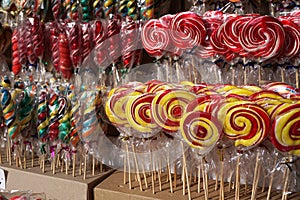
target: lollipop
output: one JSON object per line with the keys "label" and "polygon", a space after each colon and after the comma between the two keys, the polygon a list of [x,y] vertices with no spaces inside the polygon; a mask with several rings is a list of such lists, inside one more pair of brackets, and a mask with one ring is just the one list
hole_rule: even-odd
{"label": "lollipop", "polygon": [[96,20],[94,23],[93,29],[93,41],[95,45],[95,54],[96,54],[94,58],[97,64],[102,66],[107,59],[108,54],[107,47],[105,40],[107,37],[106,27],[106,23],[104,21],[100,20]]}
{"label": "lollipop", "polygon": [[59,36],[59,55],[60,71],[63,77],[67,79],[70,79],[73,74],[73,68],[70,57],[70,53],[69,48],[68,39],[65,33],[60,33]]}
{"label": "lollipop", "polygon": [[79,19],[79,2],[76,0],[72,0],[70,1],[71,5],[71,11],[70,9],[71,19],[72,19],[76,21]]}
{"label": "lollipop", "polygon": [[69,142],[70,123],[70,118],[68,106],[68,102],[66,97],[59,97],[59,101],[58,99],[59,105],[58,113],[59,131],[58,138],[65,144]]}
{"label": "lollipop", "polygon": [[103,2],[100,0],[94,0],[93,3],[93,13],[95,18],[99,18],[102,17],[103,13]]}
{"label": "lollipop", "polygon": [[181,118],[184,111],[189,102],[195,99],[196,95],[193,93],[188,91],[177,89],[171,89],[163,91],[157,94],[153,100],[151,106],[151,114],[153,119],[157,124],[160,127],[164,130],[170,132],[176,132],[179,128]]}
{"label": "lollipop", "polygon": [[61,1],[59,0],[51,0],[51,4],[52,12],[54,19],[59,19],[60,15],[59,17],[60,13]]}
{"label": "lollipop", "polygon": [[90,53],[92,48],[91,45],[92,37],[90,33],[90,24],[88,23],[83,23],[81,24],[82,34],[82,61],[83,61],[87,58]]}
{"label": "lollipop", "polygon": [[121,49],[120,40],[120,34],[121,26],[119,20],[116,16],[114,16],[108,21],[107,30],[107,36],[109,43],[109,54],[111,58],[114,62],[115,61],[119,58]]}
{"label": "lollipop", "polygon": [[110,14],[114,14],[114,1],[112,0],[104,0],[104,5],[103,3],[104,14],[105,18],[109,17]]}
{"label": "lollipop", "polygon": [[284,28],[278,20],[272,17],[266,16],[262,16],[260,17],[256,17],[252,19],[245,23],[242,30],[240,34],[239,41],[244,50],[249,53],[253,54],[255,58],[262,58],[266,60],[274,57],[280,54],[282,48],[285,40],[285,35]]}
{"label": "lollipop", "polygon": [[67,24],[68,27],[67,32],[69,40],[68,39],[69,44],[70,56],[72,63],[75,68],[78,68],[82,61],[81,44],[81,29],[79,25],[76,23],[72,22]]}
{"label": "lollipop", "polygon": [[47,97],[48,96],[47,93],[46,88],[47,86],[45,85],[41,91],[39,96],[37,112],[38,116],[38,128],[37,126],[38,132],[38,137],[43,141],[45,141],[47,137],[47,133],[49,125],[48,114],[49,116],[49,111]]}
{"label": "lollipop", "polygon": [[235,141],[235,146],[240,146],[248,148],[252,147],[260,143],[267,137],[270,126],[270,120],[269,116],[264,109],[257,105],[251,102],[247,101],[234,101],[236,102],[223,103],[225,104],[219,108],[218,113],[218,118],[223,125],[223,131],[225,135],[230,139]]}
{"label": "lollipop", "polygon": [[144,19],[148,20],[154,18],[154,0],[145,0],[145,2],[143,6],[142,4],[141,13],[141,17]]}
{"label": "lollipop", "polygon": [[128,0],[120,0],[118,8],[117,12],[118,10],[118,15],[119,13],[122,17],[126,17],[128,12],[128,10],[127,6]]}
{"label": "lollipop", "polygon": [[[28,18],[25,22],[26,28],[25,40],[26,46],[26,50],[27,58],[30,64],[35,64],[37,61],[37,57],[34,51],[35,46],[34,48],[33,38],[34,34],[36,34],[37,33],[32,31],[33,27]],[[32,18],[33,23],[37,23],[36,22],[35,18]]]}
{"label": "lollipop", "polygon": [[13,32],[12,39],[12,70],[14,74],[14,75],[18,75],[21,72],[22,68],[19,58],[18,47],[18,38],[19,33],[17,29],[16,28]]}
{"label": "lollipop", "polygon": [[168,27],[161,23],[161,21],[155,19],[151,19],[144,24],[141,35],[143,46],[149,55],[156,57],[161,57],[168,48],[170,41],[169,42],[170,39]]}
{"label": "lollipop", "polygon": [[[34,101],[33,97],[30,92],[28,88],[22,90],[22,98],[19,104],[18,115],[18,119],[20,122],[20,131],[22,131],[26,128],[29,127],[31,121],[33,117],[32,115],[33,113]],[[27,137],[24,135],[23,135],[23,136]],[[22,134],[24,134],[23,132]]]}
{"label": "lollipop", "polygon": [[32,26],[32,39],[34,50],[35,55],[40,59],[44,58],[43,57],[44,51],[44,36],[43,25],[37,17],[36,15],[33,19]]}
{"label": "lollipop", "polygon": [[59,103],[58,99],[59,99],[58,95],[56,92],[52,91],[50,95],[49,102],[49,129],[48,136],[51,142],[55,141],[57,139],[59,132],[59,128],[58,130],[59,125],[58,116],[59,107]]}
{"label": "lollipop", "polygon": [[285,34],[285,41],[284,43],[285,49],[286,50],[282,51],[281,56],[284,58],[291,58],[299,54],[300,48],[300,30],[299,26],[294,23],[290,20],[279,18],[280,21],[284,28]]}
{"label": "lollipop", "polygon": [[195,148],[199,148],[202,154],[203,154],[211,149],[219,140],[221,136],[221,132],[222,128],[217,118],[214,117],[209,113],[198,111],[191,111],[193,112],[188,112],[184,114],[180,122],[180,130],[182,135],[184,139],[191,147]]}
{"label": "lollipop", "polygon": [[49,22],[48,24],[50,35],[50,43],[52,55],[52,62],[55,69],[58,72],[60,68],[59,45],[59,32],[58,28],[57,23],[53,22]]}
{"label": "lollipop", "polygon": [[180,49],[191,49],[200,45],[205,41],[206,35],[206,29],[205,24],[201,17],[195,13],[191,12],[182,12],[177,14],[176,14],[174,18],[172,19],[170,27],[171,27],[170,35],[175,46],[179,48]]}
{"label": "lollipop", "polygon": [[131,97],[130,97],[126,105],[126,109],[125,110],[127,119],[130,126],[134,129],[140,132],[145,133],[151,133],[157,126],[152,119],[151,114],[151,103],[155,96],[154,94],[149,94],[144,94],[139,95]]}

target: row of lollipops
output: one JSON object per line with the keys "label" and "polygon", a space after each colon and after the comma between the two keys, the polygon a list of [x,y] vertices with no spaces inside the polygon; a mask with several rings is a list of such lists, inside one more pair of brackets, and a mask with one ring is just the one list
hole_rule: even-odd
{"label": "row of lollipops", "polygon": [[[142,25],[139,21],[135,21],[130,17],[122,18],[115,16],[108,20],[98,20],[87,23],[80,23],[72,21],[59,21],[49,22],[45,24],[37,17],[23,18],[13,32],[12,43],[12,70],[15,76],[18,76],[22,70],[26,73],[26,68],[36,69],[38,63],[38,71],[42,70],[45,63],[42,61],[48,61],[47,70],[61,75],[64,79],[68,80],[73,76],[74,72],[78,72],[79,68],[87,57],[91,58],[93,57],[99,71],[104,71],[112,64],[121,70],[130,70],[132,67],[140,64],[142,50],[136,47],[140,46],[139,31]],[[45,48],[46,44],[51,48]]]}
{"label": "row of lollipops", "polygon": [[[172,180],[170,166],[176,165],[176,160],[183,156],[179,162],[182,169],[184,191],[187,185],[190,198],[188,174],[197,174],[199,169],[198,182],[200,186],[200,170],[203,170],[204,157],[207,164],[202,174],[205,199],[209,198],[207,182],[207,176],[217,179],[224,183],[224,180],[230,181],[234,173],[236,173],[235,181],[236,185],[235,199],[239,198],[240,176],[243,183],[253,184],[251,199],[255,199],[258,185],[263,187],[269,183],[268,200],[271,196],[272,186],[283,191],[282,195],[285,199],[288,194],[288,187],[284,182],[295,183],[295,175],[282,175],[287,173],[288,167],[280,167],[280,163],[291,162],[299,156],[299,142],[297,138],[299,106],[299,92],[291,86],[284,83],[276,82],[270,83],[261,87],[250,85],[239,86],[219,84],[194,84],[190,82],[182,82],[178,84],[153,80],[144,83],[138,82],[131,82],[113,89],[108,93],[105,108],[106,114],[109,120],[120,132],[120,138],[127,138],[123,147],[125,152],[124,166],[138,173],[147,170],[160,171],[163,167],[169,174],[169,180]],[[224,186],[220,184],[220,199],[224,199]],[[285,181],[274,183],[274,175]],[[265,177],[261,178],[259,173],[264,173]],[[132,149],[133,154],[128,153],[128,149]],[[296,186],[290,183],[290,189]],[[172,182],[169,189],[173,191]],[[142,181],[138,180],[141,189]],[[218,153],[222,155],[221,162]],[[121,153],[119,153],[120,159],[122,159]],[[224,162],[224,154],[227,157]],[[129,156],[133,161],[129,162]],[[292,166],[293,170],[297,166]]]}

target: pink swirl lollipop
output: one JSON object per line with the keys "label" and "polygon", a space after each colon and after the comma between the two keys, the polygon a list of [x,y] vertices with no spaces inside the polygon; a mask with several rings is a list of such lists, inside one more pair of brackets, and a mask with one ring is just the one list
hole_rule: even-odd
{"label": "pink swirl lollipop", "polygon": [[150,56],[153,56],[159,58],[163,56],[166,50],[167,50],[170,43],[170,39],[168,27],[159,20],[155,19],[151,19],[145,23],[142,29],[142,33],[141,36],[144,49],[145,49]]}
{"label": "pink swirl lollipop", "polygon": [[266,16],[260,16],[262,17],[257,17],[250,20],[245,24],[241,32],[241,37],[238,38],[240,42],[245,51],[253,54],[255,58],[261,58],[266,60],[274,57],[280,54],[282,48],[285,40],[285,34],[284,29],[280,22],[276,19],[272,17]]}
{"label": "pink swirl lollipop", "polygon": [[284,58],[291,58],[299,54],[300,50],[300,30],[299,26],[298,26],[290,20],[282,18],[279,18],[280,21],[284,28],[285,34],[285,40],[284,44],[285,50],[282,51],[281,56]]}
{"label": "pink swirl lollipop", "polygon": [[202,44],[205,40],[206,34],[206,29],[205,24],[201,17],[202,16],[200,16],[193,12],[183,12],[176,14],[174,18],[172,19],[171,26],[172,31],[170,31],[170,35],[175,46],[181,49],[191,49]]}

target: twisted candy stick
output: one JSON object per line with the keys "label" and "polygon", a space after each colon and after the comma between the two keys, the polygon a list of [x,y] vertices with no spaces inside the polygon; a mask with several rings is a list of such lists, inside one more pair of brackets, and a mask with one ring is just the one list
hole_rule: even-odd
{"label": "twisted candy stick", "polygon": [[97,18],[101,18],[103,15],[103,4],[102,0],[94,0],[93,3],[93,8],[94,16],[97,20]]}
{"label": "twisted candy stick", "polygon": [[22,90],[22,98],[19,105],[18,114],[18,119],[20,122],[20,131],[21,131],[23,136],[26,137],[26,134],[29,134],[22,131],[25,130],[28,126],[29,128],[30,123],[33,118],[33,114],[32,116],[33,111],[34,101],[33,97],[30,92],[28,88]]}
{"label": "twisted candy stick", "polygon": [[127,4],[128,16],[132,17],[134,19],[132,20],[137,20],[138,18],[138,11],[137,4],[137,0],[129,0]]}
{"label": "twisted candy stick", "polygon": [[18,47],[18,41],[19,33],[17,29],[16,28],[13,32],[12,39],[12,70],[15,76],[19,74],[21,72],[22,68],[19,58]]}
{"label": "twisted candy stick", "polygon": [[18,31],[19,31],[18,44],[19,57],[19,61],[23,67],[24,66],[27,64],[27,46],[26,39],[25,41],[22,37],[27,35],[27,31],[26,26],[21,24]]}
{"label": "twisted candy stick", "polygon": [[43,58],[44,52],[44,36],[43,25],[36,15],[32,24],[32,39],[34,48],[34,52],[37,57],[41,60]]}
{"label": "twisted candy stick", "polygon": [[104,0],[104,6],[103,4],[104,10],[104,17],[107,18],[112,14],[114,14],[114,0]]}
{"label": "twisted candy stick", "polygon": [[118,8],[117,13],[123,17],[127,16],[128,12],[128,10],[127,6],[128,0],[120,0],[119,3],[119,4]]}
{"label": "twisted candy stick", "polygon": [[82,61],[81,44],[81,29],[79,25],[77,23],[71,22],[72,23],[68,23],[67,33],[68,35],[69,41],[68,39],[70,50],[70,55],[73,66],[73,67],[78,68]]}
{"label": "twisted candy stick", "polygon": [[91,14],[90,1],[88,0],[80,0],[82,11],[82,20],[86,22],[88,22],[91,18]]}
{"label": "twisted candy stick", "polygon": [[50,22],[48,25],[50,33],[51,53],[52,51],[52,60],[54,67],[57,72],[59,71],[60,60],[59,55],[59,32],[58,27],[56,22]]}
{"label": "twisted candy stick", "polygon": [[59,101],[59,110],[58,114],[59,128],[59,132],[58,136],[61,141],[66,144],[69,142],[70,121],[69,108],[67,98],[61,96],[58,101]]}
{"label": "twisted candy stick", "polygon": [[59,103],[58,99],[59,99],[58,95],[56,92],[52,91],[50,95],[49,104],[49,128],[48,137],[52,143],[54,141],[57,139],[59,132],[59,128],[58,130],[59,125],[58,116],[59,107]]}
{"label": "twisted candy stick", "polygon": [[79,2],[76,0],[71,0],[70,3],[71,3],[70,14],[71,16],[69,17],[75,21],[79,20]]}
{"label": "twisted candy stick", "polygon": [[67,18],[71,19],[71,0],[64,0],[63,2],[63,6],[64,10],[63,9],[64,16],[65,14]]}
{"label": "twisted candy stick", "polygon": [[105,40],[107,36],[106,30],[107,32],[106,23],[103,21],[98,20],[94,22],[93,31],[93,39],[95,46],[95,54],[96,52],[95,58],[94,58],[97,64],[100,65],[104,64],[104,61],[107,60],[108,53],[107,48],[107,44],[105,41]]}
{"label": "twisted candy stick", "polygon": [[107,28],[107,36],[109,43],[110,47],[109,45],[110,57],[114,60],[112,61],[117,61],[120,55],[121,46],[120,43],[120,34],[121,26],[117,17],[115,16],[109,20]]}
{"label": "twisted candy stick", "polygon": [[48,132],[49,124],[49,117],[48,119],[49,114],[48,101],[47,85],[45,85],[43,86],[39,96],[38,103],[38,108],[37,112],[38,116],[38,128],[37,126],[38,133],[38,137],[43,143],[46,141]]}
{"label": "twisted candy stick", "polygon": [[122,27],[121,32],[123,49],[122,47],[122,55],[123,67],[128,69],[132,67],[134,63],[137,46],[137,25],[134,20],[130,17],[126,17],[126,21],[122,23]]}
{"label": "twisted candy stick", "polygon": [[80,141],[79,133],[81,133],[82,126],[81,123],[80,104],[80,103],[75,96],[74,88],[72,88],[74,86],[71,86],[68,97],[68,99],[71,105],[71,109],[69,110],[70,120],[71,124],[69,137],[70,139],[70,144],[72,145],[75,149]]}
{"label": "twisted candy stick", "polygon": [[97,129],[97,125],[98,121],[96,116],[95,107],[95,101],[96,95],[94,91],[85,91],[81,97],[81,101],[84,102],[84,107],[83,116],[82,121],[83,119],[82,133],[82,137],[83,141],[88,142],[93,141]]}
{"label": "twisted candy stick", "polygon": [[61,1],[59,0],[51,0],[51,6],[54,19],[58,20],[60,16],[61,12],[60,14],[61,10],[60,12],[61,6]]}
{"label": "twisted candy stick", "polygon": [[145,0],[145,4],[142,6],[141,11],[141,18],[147,20],[154,18],[154,0]]}
{"label": "twisted candy stick", "polygon": [[15,139],[19,133],[19,125],[16,114],[16,104],[13,98],[15,98],[14,97],[9,90],[4,88],[3,90],[2,88],[1,104],[5,121],[5,125],[7,126],[8,130],[8,134],[11,139]]}
{"label": "twisted candy stick", "polygon": [[82,59],[83,61],[87,58],[90,53],[92,48],[91,45],[92,37],[90,31],[91,28],[89,23],[83,23],[81,24],[82,34]]}
{"label": "twisted candy stick", "polygon": [[[37,57],[35,53],[34,52],[33,37],[33,33],[32,28],[33,28],[31,23],[28,18],[25,22],[26,32],[25,36],[26,50],[27,58],[30,64],[35,64],[37,61]],[[33,18],[33,23],[35,23],[34,20]]]}
{"label": "twisted candy stick", "polygon": [[65,79],[70,79],[73,74],[73,67],[71,61],[69,47],[68,39],[66,33],[63,33],[63,32],[59,34],[59,55],[60,71],[62,75]]}

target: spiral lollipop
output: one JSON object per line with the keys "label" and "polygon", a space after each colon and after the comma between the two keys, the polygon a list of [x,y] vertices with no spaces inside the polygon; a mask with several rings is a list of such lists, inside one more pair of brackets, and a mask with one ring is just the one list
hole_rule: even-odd
{"label": "spiral lollipop", "polygon": [[171,27],[172,31],[170,31],[170,35],[173,41],[174,45],[180,49],[191,49],[200,45],[205,41],[206,33],[205,23],[204,22],[200,16],[195,13],[191,12],[182,12],[175,15],[171,22]]}
{"label": "spiral lollipop", "polygon": [[18,114],[18,118],[20,122],[20,130],[22,134],[23,137],[28,137],[29,132],[24,132],[24,130],[30,126],[30,123],[33,118],[33,113],[34,101],[33,97],[30,92],[28,88],[22,90],[22,98],[19,104]]}
{"label": "spiral lollipop", "polygon": [[48,136],[50,141],[53,142],[57,139],[59,132],[59,121],[58,117],[59,107],[59,97],[57,93],[53,91],[52,91],[50,95],[49,101],[48,106],[49,104],[49,129]]}
{"label": "spiral lollipop", "polygon": [[90,1],[88,0],[80,0],[82,11],[82,20],[86,22],[88,22],[91,18],[91,14]]}
{"label": "spiral lollipop", "polygon": [[15,76],[19,74],[21,72],[22,68],[22,66],[20,62],[18,50],[18,41],[19,33],[17,29],[16,28],[13,32],[12,39],[12,70]]}
{"label": "spiral lollipop", "polygon": [[176,132],[179,128],[181,119],[184,111],[189,102],[195,99],[196,95],[193,93],[188,91],[177,89],[171,89],[163,91],[157,94],[153,100],[151,106],[151,114],[153,119],[157,124],[160,127],[164,130],[170,132]]}
{"label": "spiral lollipop", "polygon": [[167,50],[170,43],[170,39],[168,27],[164,25],[161,21],[155,19],[151,19],[144,24],[141,35],[143,46],[144,48],[150,56],[153,56],[158,58],[162,57],[166,50]]}
{"label": "spiral lollipop", "polygon": [[234,141],[235,146],[239,146],[247,148],[250,148],[260,143],[267,137],[270,124],[270,120],[269,116],[264,109],[259,106],[248,101],[237,101],[233,102],[225,103],[218,111],[218,118],[223,125],[223,131],[226,137]]}
{"label": "spiral lollipop", "polygon": [[69,93],[68,98],[71,103],[72,108],[68,111],[71,113],[69,113],[71,120],[70,118],[71,123],[70,134],[70,142],[73,147],[76,148],[80,140],[79,133],[81,133],[81,127],[82,129],[81,122],[80,106],[80,101],[77,100],[74,94],[74,90],[73,89],[70,91],[70,95]]}
{"label": "spiral lollipop", "polygon": [[27,34],[27,30],[26,26],[21,24],[19,28],[18,27],[19,31],[18,44],[19,57],[19,61],[22,66],[25,66],[27,63],[27,41],[22,38],[21,37],[21,36],[25,36],[26,38]]}
{"label": "spiral lollipop", "polygon": [[274,57],[278,55],[281,51],[285,39],[285,35],[284,28],[278,20],[272,17],[266,16],[262,16],[260,17],[256,17],[246,22],[240,34],[239,41],[241,45],[245,51],[251,54],[256,58],[261,58],[266,60]]}
{"label": "spiral lollipop", "polygon": [[72,77],[73,73],[73,67],[71,61],[69,47],[68,39],[66,34],[64,33],[60,33],[59,36],[59,55],[60,71],[62,75],[65,79],[69,79]]}
{"label": "spiral lollipop", "polygon": [[115,16],[109,20],[107,27],[107,36],[109,43],[110,47],[109,45],[110,57],[114,60],[112,61],[116,61],[119,58],[120,54],[121,47],[120,42],[120,33],[121,27],[118,18]]}

